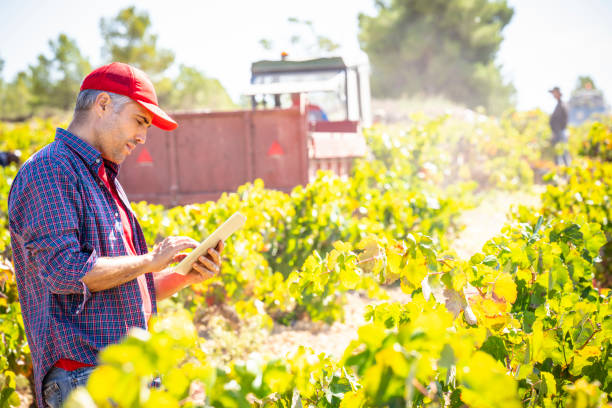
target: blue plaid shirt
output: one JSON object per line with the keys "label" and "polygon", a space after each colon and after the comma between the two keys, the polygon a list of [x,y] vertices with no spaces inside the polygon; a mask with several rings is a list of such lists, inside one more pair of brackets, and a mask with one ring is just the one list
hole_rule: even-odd
{"label": "blue plaid shirt", "polygon": [[[110,182],[114,182],[120,197],[127,209],[134,236],[134,244],[138,254],[145,254],[148,250],[141,228],[130,207],[128,200],[116,177],[120,166],[103,159],[98,151],[89,144],[63,129],[57,129],[55,141],[43,148],[23,164],[12,185],[9,197],[9,221],[17,284],[26,333],[31,352],[38,405],[42,407],[41,384],[46,372],[61,358],[69,359],[88,364],[95,364],[98,352],[107,345],[118,342],[133,327],[146,328],[139,286],[136,279],[113,288],[92,293],[81,280],[92,268],[98,258],[127,255],[122,236],[123,230],[118,208],[110,193],[97,174],[100,166],[105,165]],[[157,313],[153,276],[149,273],[146,278],[152,304],[152,312]]]}

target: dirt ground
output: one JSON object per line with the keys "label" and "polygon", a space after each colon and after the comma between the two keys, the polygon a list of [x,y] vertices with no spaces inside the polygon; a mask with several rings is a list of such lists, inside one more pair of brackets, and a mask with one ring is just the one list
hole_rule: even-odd
{"label": "dirt ground", "polygon": [[[357,328],[365,323],[363,316],[367,305],[380,303],[354,293],[348,293],[344,322],[336,322],[331,325],[323,325],[306,322],[301,322],[293,327],[276,326],[269,336],[264,341],[259,351],[263,355],[279,357],[294,351],[301,345],[310,347],[317,353],[325,353],[339,359],[343,352],[353,339],[357,339]],[[535,186],[530,191],[510,192],[491,192],[487,194],[476,208],[464,212],[460,218],[460,223],[466,226],[453,243],[452,247],[460,257],[465,259],[470,257],[481,249],[485,242],[500,232],[507,219],[507,215],[511,208],[521,204],[538,208],[540,204],[540,196],[544,189],[544,186]],[[410,298],[398,288],[393,288],[388,292],[392,301],[408,302]]]}
{"label": "dirt ground", "polygon": [[[293,327],[276,325],[270,336],[265,340],[259,351],[263,355],[276,357],[285,355],[296,350],[301,345],[312,348],[317,354],[325,353],[339,359],[351,341],[357,339],[357,329],[365,323],[364,314],[367,305],[379,303],[382,301],[374,301],[356,293],[347,293],[347,303],[344,310],[345,314],[345,322],[335,322],[331,325],[319,324],[307,322],[300,322]],[[406,302],[410,299],[409,295],[402,292],[400,288],[392,288],[388,293],[392,301]]]}
{"label": "dirt ground", "polygon": [[528,191],[508,192],[496,191],[487,193],[487,194],[476,208],[466,211],[460,216],[460,224],[465,225],[465,229],[460,233],[457,239],[453,241],[451,247],[456,251],[458,256],[464,259],[470,258],[474,253],[479,252],[484,244],[491,238],[500,232],[503,226],[507,220],[507,216],[511,208],[515,208],[519,205],[531,206],[538,209],[541,205],[540,197],[546,188],[542,185],[535,185]]}

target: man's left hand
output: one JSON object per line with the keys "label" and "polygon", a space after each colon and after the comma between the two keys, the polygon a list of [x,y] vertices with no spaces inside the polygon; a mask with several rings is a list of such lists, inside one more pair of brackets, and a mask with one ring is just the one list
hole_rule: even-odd
{"label": "man's left hand", "polygon": [[224,246],[223,240],[219,242],[215,248],[210,248],[206,256],[200,256],[197,261],[193,263],[190,271],[186,276],[190,281],[191,284],[200,283],[216,276],[220,273],[221,265],[221,256]]}

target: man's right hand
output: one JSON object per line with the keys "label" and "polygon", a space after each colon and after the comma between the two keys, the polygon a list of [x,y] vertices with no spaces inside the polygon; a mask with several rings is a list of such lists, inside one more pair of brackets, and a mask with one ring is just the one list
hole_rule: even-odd
{"label": "man's right hand", "polygon": [[197,247],[199,243],[192,238],[180,236],[172,236],[167,238],[155,245],[153,249],[149,254],[151,257],[151,268],[154,273],[162,270],[167,267],[170,263],[178,261],[177,257],[179,253],[187,249],[192,248],[192,249]]}
{"label": "man's right hand", "polygon": [[197,247],[198,242],[188,237],[168,237],[154,247],[152,251],[144,255],[136,256],[100,257],[90,271],[82,278],[82,282],[88,287],[90,291],[94,292],[118,286],[143,274],[149,272],[158,272],[164,270],[171,262],[180,260],[182,256],[178,254],[185,249]]}

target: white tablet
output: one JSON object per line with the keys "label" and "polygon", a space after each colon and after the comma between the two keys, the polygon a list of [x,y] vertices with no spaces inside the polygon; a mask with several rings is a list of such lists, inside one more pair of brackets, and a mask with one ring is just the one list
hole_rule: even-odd
{"label": "white tablet", "polygon": [[214,248],[221,240],[225,241],[231,234],[244,225],[247,218],[238,212],[236,212],[211,234],[197,247],[175,267],[174,271],[185,276],[191,269],[192,264],[201,256],[206,255],[209,248]]}

